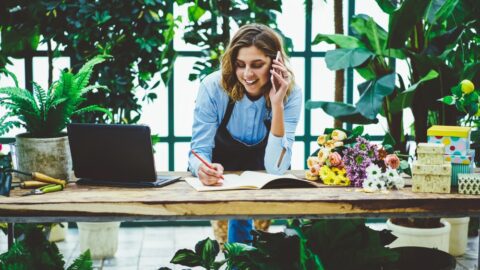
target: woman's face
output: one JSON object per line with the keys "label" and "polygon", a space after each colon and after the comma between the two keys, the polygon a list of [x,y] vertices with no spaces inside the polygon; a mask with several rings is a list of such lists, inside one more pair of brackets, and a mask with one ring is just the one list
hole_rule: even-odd
{"label": "woman's face", "polygon": [[237,78],[245,88],[249,96],[256,97],[262,95],[262,87],[269,82],[270,74],[271,59],[259,49],[252,45],[253,46],[240,48],[238,52],[237,58],[235,61],[236,70],[236,74]]}

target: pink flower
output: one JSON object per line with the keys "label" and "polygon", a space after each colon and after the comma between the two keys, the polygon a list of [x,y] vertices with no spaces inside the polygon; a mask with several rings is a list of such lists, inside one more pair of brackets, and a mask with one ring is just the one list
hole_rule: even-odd
{"label": "pink flower", "polygon": [[342,159],[341,155],[337,152],[332,152],[329,156],[329,161],[331,166],[336,167],[342,164]]}
{"label": "pink flower", "polygon": [[400,165],[400,161],[396,154],[390,154],[386,156],[384,160],[385,164],[386,165],[391,168],[393,169],[397,169]]}

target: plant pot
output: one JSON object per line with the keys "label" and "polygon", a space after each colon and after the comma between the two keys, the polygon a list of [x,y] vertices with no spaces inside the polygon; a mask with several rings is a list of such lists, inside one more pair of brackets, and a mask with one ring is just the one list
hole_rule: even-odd
{"label": "plant pot", "polygon": [[451,227],[449,223],[445,221],[440,222],[445,226],[438,228],[416,228],[406,227],[395,224],[391,222],[391,219],[387,219],[387,228],[392,231],[393,234],[398,237],[398,238],[388,246],[391,248],[407,246],[411,246],[431,248],[436,248],[443,251],[448,252],[449,250],[449,239]]}
{"label": "plant pot", "polygon": [[54,224],[52,226],[49,233],[48,237],[48,241],[53,242],[57,242],[65,240],[68,228],[68,224],[67,222],[63,222],[61,227],[60,223]]}
{"label": "plant pot", "polygon": [[456,262],[455,258],[451,255],[445,252],[435,249],[420,247],[399,247],[391,249],[401,254],[397,262],[386,265],[383,266],[382,270],[423,270],[427,269],[432,270],[454,270],[456,266]]}
{"label": "plant pot", "polygon": [[76,222],[79,230],[80,244],[80,249],[82,253],[88,249],[90,250],[92,259],[98,259],[109,258],[114,256],[117,250],[118,246],[118,237],[120,222]]}
{"label": "plant pot", "polygon": [[468,240],[468,226],[470,218],[468,217],[464,217],[460,218],[447,218],[441,219],[450,223],[451,227],[449,242],[449,253],[454,256],[459,256],[465,254]]}
{"label": "plant pot", "polygon": [[[26,133],[15,136],[16,138],[15,152],[17,163],[17,169],[26,172],[39,172],[59,179],[70,180],[72,172],[72,163],[68,140],[67,136],[52,138],[28,138]],[[24,175],[19,175],[20,180],[29,180],[32,178]]]}

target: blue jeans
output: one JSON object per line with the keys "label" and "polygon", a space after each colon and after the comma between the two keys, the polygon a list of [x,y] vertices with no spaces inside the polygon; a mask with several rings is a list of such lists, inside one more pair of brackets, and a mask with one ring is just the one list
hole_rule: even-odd
{"label": "blue jeans", "polygon": [[253,228],[253,220],[249,219],[251,220],[229,220],[228,223],[228,242],[231,243],[237,242],[240,243],[250,244],[253,239],[252,235],[250,233]]}

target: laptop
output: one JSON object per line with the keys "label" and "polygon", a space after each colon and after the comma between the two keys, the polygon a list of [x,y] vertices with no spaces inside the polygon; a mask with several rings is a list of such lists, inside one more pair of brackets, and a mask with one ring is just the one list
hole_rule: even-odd
{"label": "laptop", "polygon": [[76,123],[67,125],[67,129],[75,176],[80,179],[75,183],[79,184],[130,187],[161,187],[176,181],[181,177],[156,174],[151,140],[150,129],[148,126],[138,125],[96,124],[79,124]]}

